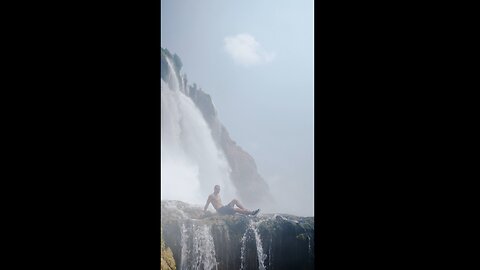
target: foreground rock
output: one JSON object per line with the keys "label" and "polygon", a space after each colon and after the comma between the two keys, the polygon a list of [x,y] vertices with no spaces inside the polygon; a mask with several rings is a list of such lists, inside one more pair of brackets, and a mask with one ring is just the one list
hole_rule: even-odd
{"label": "foreground rock", "polygon": [[220,270],[259,269],[314,269],[313,263],[314,259],[314,217],[302,217],[280,214],[260,214],[254,217],[241,215],[227,216],[220,216],[211,212],[205,216],[201,206],[194,206],[178,201],[161,201],[161,221],[165,243],[171,248],[178,269],[216,269]]}
{"label": "foreground rock", "polygon": [[166,246],[163,239],[163,232],[161,229],[161,270],[176,270],[176,266],[171,249]]}

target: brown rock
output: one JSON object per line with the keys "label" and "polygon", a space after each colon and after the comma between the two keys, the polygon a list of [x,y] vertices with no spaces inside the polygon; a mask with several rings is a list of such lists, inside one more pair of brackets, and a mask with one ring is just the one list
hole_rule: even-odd
{"label": "brown rock", "polygon": [[176,266],[172,251],[171,250],[170,248],[166,247],[166,246],[163,239],[163,231],[161,228],[161,270],[176,270]]}

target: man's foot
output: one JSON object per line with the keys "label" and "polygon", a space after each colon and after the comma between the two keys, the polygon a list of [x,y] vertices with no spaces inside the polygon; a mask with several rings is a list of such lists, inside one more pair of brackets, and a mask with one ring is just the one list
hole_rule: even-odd
{"label": "man's foot", "polygon": [[250,214],[254,216],[255,215],[259,213],[260,211],[260,209],[258,209],[254,211]]}

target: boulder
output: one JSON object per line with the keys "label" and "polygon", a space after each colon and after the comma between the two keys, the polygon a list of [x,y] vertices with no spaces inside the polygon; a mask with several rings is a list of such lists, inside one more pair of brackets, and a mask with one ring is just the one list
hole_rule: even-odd
{"label": "boulder", "polygon": [[163,231],[161,228],[161,270],[176,270],[176,266],[172,251],[171,250],[171,249],[166,246],[164,241],[163,238]]}

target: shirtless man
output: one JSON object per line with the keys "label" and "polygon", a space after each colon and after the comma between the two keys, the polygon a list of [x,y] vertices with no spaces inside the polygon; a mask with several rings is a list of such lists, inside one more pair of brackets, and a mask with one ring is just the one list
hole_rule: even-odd
{"label": "shirtless man", "polygon": [[[261,210],[259,209],[258,209],[254,211],[250,211],[246,209],[241,205],[239,201],[235,199],[225,206],[222,205],[221,199],[219,195],[220,190],[220,186],[215,184],[214,189],[214,193],[210,194],[207,200],[206,204],[204,208],[205,213],[207,209],[210,203],[211,203],[218,213],[222,215],[232,215],[236,213],[238,213],[246,215],[256,215]],[[238,208],[234,208],[235,204]]]}

